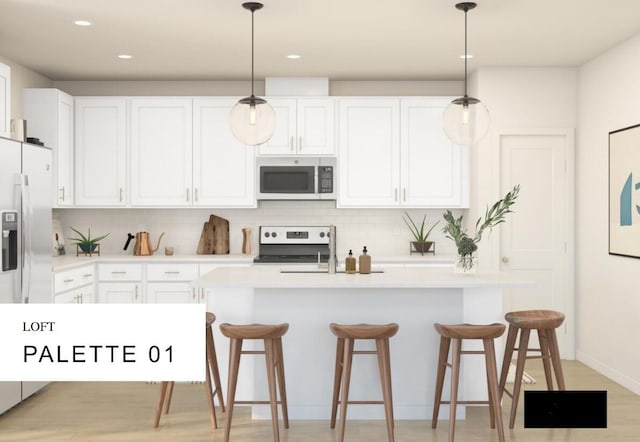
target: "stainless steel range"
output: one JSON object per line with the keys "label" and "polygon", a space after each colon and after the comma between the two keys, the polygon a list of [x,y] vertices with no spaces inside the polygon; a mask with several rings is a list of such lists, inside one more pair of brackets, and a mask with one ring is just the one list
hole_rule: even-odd
{"label": "stainless steel range", "polygon": [[330,226],[261,226],[259,232],[259,255],[254,259],[254,263],[307,263],[328,262],[330,241],[329,236]]}

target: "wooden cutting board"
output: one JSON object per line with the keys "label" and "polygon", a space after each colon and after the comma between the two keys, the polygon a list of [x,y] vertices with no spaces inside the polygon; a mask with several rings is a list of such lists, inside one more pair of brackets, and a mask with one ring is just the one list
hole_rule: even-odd
{"label": "wooden cutting board", "polygon": [[209,221],[204,223],[196,254],[229,254],[229,222],[225,219],[214,215],[210,215]]}

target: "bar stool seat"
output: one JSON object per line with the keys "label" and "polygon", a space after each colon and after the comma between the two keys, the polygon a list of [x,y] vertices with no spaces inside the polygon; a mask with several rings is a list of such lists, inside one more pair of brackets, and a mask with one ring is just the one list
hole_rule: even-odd
{"label": "bar stool seat", "polygon": [[[205,331],[206,355],[206,367],[205,388],[210,418],[213,427],[217,429],[217,420],[213,398],[216,395],[223,413],[225,410],[215,346],[211,327],[216,318],[214,314],[210,312],[206,312]],[[166,402],[165,414],[169,412],[174,385],[175,381],[162,381],[156,411],[154,423],[154,427],[158,427],[164,403]],[[215,388],[212,394],[211,375],[213,375]]]}
{"label": "bar stool seat", "polygon": [[[500,378],[500,398],[506,392],[512,399],[509,423],[509,429],[514,428],[516,413],[526,359],[538,358],[542,359],[548,391],[554,389],[551,368],[552,363],[559,390],[565,390],[565,384],[561,364],[557,339],[555,330],[564,322],[565,317],[563,313],[550,310],[527,310],[510,312],[504,316],[509,325],[508,334]],[[506,380],[514,350],[518,352],[513,390],[511,394],[506,388]],[[536,330],[541,348],[529,348],[530,330]],[[539,355],[527,356],[528,351],[538,351]],[[520,338],[517,348],[515,344],[519,332]]]}
{"label": "bar stool seat", "polygon": [[[271,409],[273,438],[274,442],[279,442],[279,429],[277,404],[281,405],[283,417],[284,428],[289,428],[288,414],[283,359],[282,342],[281,338],[288,330],[289,325],[285,323],[274,325],[257,324],[235,325],[224,323],[220,325],[221,333],[230,339],[229,373],[227,401],[227,417],[225,429],[224,442],[229,441],[234,404],[270,404]],[[269,401],[235,401],[235,396],[238,378],[240,358],[241,354],[265,354],[269,395]],[[264,350],[242,350],[243,340],[256,340],[264,340]],[[280,402],[277,397],[276,388],[280,391]]]}
{"label": "bar stool seat", "polygon": [[[504,442],[504,432],[502,419],[494,340],[502,335],[506,329],[505,325],[496,323],[487,325],[473,325],[469,324],[447,325],[436,323],[434,327],[441,337],[435,393],[434,408],[432,422],[432,428],[436,428],[441,404],[450,404],[449,429],[449,442],[454,442],[456,408],[457,404],[489,404],[491,428],[497,428],[499,441]],[[460,358],[461,354],[484,354],[485,358],[488,392],[488,401],[461,401],[457,399],[460,367]],[[449,401],[441,401],[446,370],[447,366],[452,369],[451,380],[451,392]],[[482,339],[484,351],[480,350],[474,351],[461,349],[463,339]],[[451,365],[448,363],[449,347],[453,348]]]}
{"label": "bar stool seat", "polygon": [[[388,438],[389,442],[394,442],[394,426],[392,392],[390,368],[389,338],[394,336],[397,332],[399,327],[396,323],[381,325],[362,324],[346,325],[331,323],[330,328],[332,332],[337,338],[337,344],[331,419],[330,427],[335,428],[338,403],[341,405],[339,442],[344,442],[347,404],[384,404]],[[379,372],[382,390],[383,401],[349,401],[348,398],[351,374],[352,358],[354,354],[377,354]],[[354,350],[355,339],[376,340],[376,350],[367,351],[363,350]]]}

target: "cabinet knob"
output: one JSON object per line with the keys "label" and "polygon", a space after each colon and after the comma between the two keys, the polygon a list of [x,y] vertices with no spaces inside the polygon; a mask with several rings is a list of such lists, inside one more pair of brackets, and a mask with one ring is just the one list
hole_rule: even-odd
{"label": "cabinet knob", "polygon": [[502,257],[502,261],[503,263],[507,263],[509,262],[509,258],[505,256],[506,257]]}

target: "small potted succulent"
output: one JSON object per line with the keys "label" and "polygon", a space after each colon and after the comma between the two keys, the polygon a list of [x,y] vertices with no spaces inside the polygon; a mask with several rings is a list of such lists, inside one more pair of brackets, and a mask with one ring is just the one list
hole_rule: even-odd
{"label": "small potted succulent", "polygon": [[90,254],[96,252],[99,254],[99,241],[107,237],[109,234],[104,235],[92,238],[89,227],[88,232],[86,236],[75,228],[69,227],[79,236],[75,238],[70,238],[70,240],[74,242],[80,250],[86,254]]}
{"label": "small potted succulent", "polygon": [[512,212],[511,208],[519,194],[520,186],[516,185],[513,189],[491,207],[485,210],[484,222],[481,217],[476,221],[475,228],[476,232],[473,236],[469,236],[463,227],[463,214],[456,219],[449,209],[443,215],[446,224],[442,230],[446,235],[446,237],[453,240],[457,246],[459,265],[463,271],[468,272],[474,268],[474,254],[477,250],[478,244],[481,239],[483,231],[488,228],[491,230],[495,226],[504,222],[507,214]]}
{"label": "small potted succulent", "polygon": [[433,241],[428,241],[429,236],[432,231],[439,222],[439,220],[427,228],[425,227],[426,219],[426,214],[424,215],[420,226],[415,223],[407,212],[405,210],[403,220],[408,227],[414,237],[414,241],[411,242],[412,250],[423,254],[431,249],[433,245]]}

